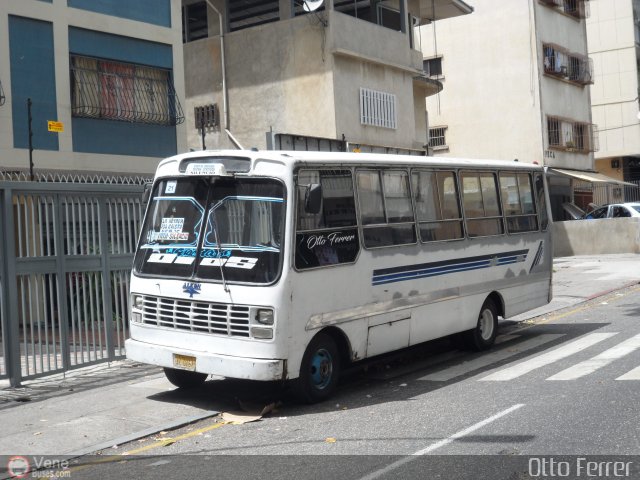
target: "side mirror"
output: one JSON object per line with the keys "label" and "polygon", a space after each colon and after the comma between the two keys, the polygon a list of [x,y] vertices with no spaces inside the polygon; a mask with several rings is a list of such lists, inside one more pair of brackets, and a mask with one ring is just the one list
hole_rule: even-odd
{"label": "side mirror", "polygon": [[311,214],[316,214],[320,213],[322,204],[322,188],[321,184],[312,184],[307,187],[305,198],[305,212]]}
{"label": "side mirror", "polygon": [[151,195],[153,184],[151,183],[145,183],[144,188],[142,195],[142,204],[146,206],[148,203]]}

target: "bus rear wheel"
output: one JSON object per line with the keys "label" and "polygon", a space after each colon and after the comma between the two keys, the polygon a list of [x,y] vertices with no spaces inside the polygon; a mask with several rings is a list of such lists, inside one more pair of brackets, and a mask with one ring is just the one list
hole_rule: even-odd
{"label": "bus rear wheel", "polygon": [[340,358],[336,344],[332,337],[324,333],[319,333],[311,341],[304,354],[301,365],[299,378],[294,381],[293,386],[294,394],[299,401],[310,404],[324,401],[332,396],[337,386],[340,373]]}
{"label": "bus rear wheel", "polygon": [[498,328],[498,318],[497,309],[494,303],[491,299],[487,299],[484,303],[480,311],[476,327],[466,332],[464,339],[467,347],[476,351],[480,351],[488,349],[494,344]]}
{"label": "bus rear wheel", "polygon": [[172,383],[176,387],[185,389],[198,387],[203,384],[208,376],[208,374],[190,371],[168,368],[164,368],[165,375],[171,384]]}

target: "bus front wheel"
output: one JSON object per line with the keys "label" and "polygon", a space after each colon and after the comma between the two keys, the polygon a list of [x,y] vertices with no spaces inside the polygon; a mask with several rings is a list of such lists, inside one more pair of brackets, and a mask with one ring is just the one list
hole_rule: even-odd
{"label": "bus front wheel", "polygon": [[497,309],[494,303],[491,299],[487,299],[481,308],[476,327],[466,332],[465,341],[467,347],[473,350],[480,351],[488,349],[494,344],[497,335],[498,323],[498,318]]}
{"label": "bus front wheel", "polygon": [[299,378],[295,380],[293,385],[295,396],[302,402],[311,404],[323,401],[331,397],[337,386],[340,370],[340,358],[336,344],[332,337],[324,333],[319,333],[311,341],[304,354],[301,365]]}
{"label": "bus front wheel", "polygon": [[179,388],[184,388],[184,389],[197,387],[203,384],[208,376],[208,374],[191,371],[182,370],[170,368],[164,368],[165,375],[171,384]]}

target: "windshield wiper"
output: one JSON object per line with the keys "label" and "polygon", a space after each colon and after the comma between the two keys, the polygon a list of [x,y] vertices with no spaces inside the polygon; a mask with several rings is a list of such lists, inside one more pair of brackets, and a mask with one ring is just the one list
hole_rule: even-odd
{"label": "windshield wiper", "polygon": [[230,293],[230,290],[228,286],[224,275],[224,271],[222,263],[222,251],[220,247],[220,244],[217,232],[217,223],[215,217],[215,211],[212,211],[213,219],[212,224],[212,228],[214,235],[216,245],[218,254],[218,264],[224,289],[225,292]]}

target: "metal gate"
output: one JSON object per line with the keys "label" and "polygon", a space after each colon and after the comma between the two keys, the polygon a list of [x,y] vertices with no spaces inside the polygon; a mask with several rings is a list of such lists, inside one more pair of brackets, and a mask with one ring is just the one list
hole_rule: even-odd
{"label": "metal gate", "polygon": [[129,274],[143,212],[141,202],[142,185],[124,185],[12,182],[0,182],[0,287],[0,378],[8,378],[12,386],[18,386],[21,381],[101,362],[111,361],[124,356],[124,343],[128,329],[128,290]]}

